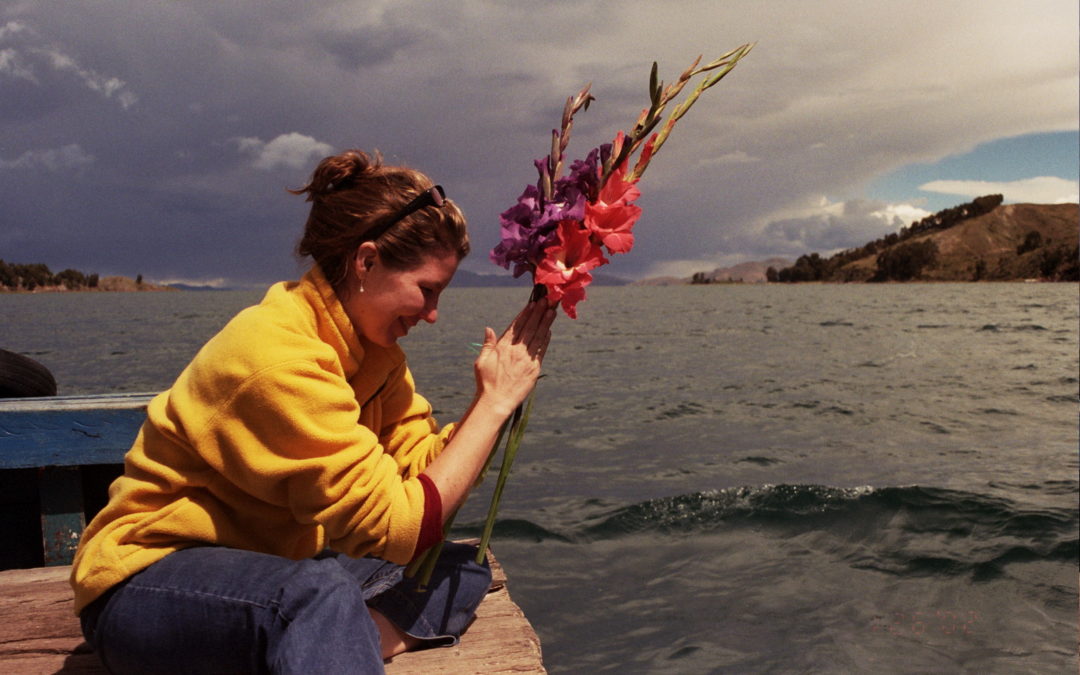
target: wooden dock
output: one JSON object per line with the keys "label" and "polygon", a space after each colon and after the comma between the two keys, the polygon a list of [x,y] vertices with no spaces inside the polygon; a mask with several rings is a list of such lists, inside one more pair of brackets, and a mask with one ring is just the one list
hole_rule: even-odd
{"label": "wooden dock", "polygon": [[[83,640],[78,621],[72,611],[72,592],[68,582],[70,566],[0,571],[0,672],[27,675],[70,673],[106,675],[107,671]],[[388,675],[444,675],[520,673],[545,673],[539,639],[521,610],[512,600],[506,586],[506,574],[489,553],[493,574],[492,588],[477,610],[477,617],[456,646],[402,654],[385,664]]]}
{"label": "wooden dock", "polygon": [[[13,533],[0,545],[0,567],[19,567],[0,571],[0,673],[31,675],[42,673],[106,673],[104,667],[83,640],[79,623],[72,610],[73,594],[68,582],[71,559],[85,522],[104,504],[106,486],[121,470],[122,458],[136,436],[152,393],[0,400],[0,524]],[[523,613],[509,596],[505,572],[488,552],[494,576],[491,589],[477,611],[477,617],[457,646],[403,654],[386,664],[390,675],[420,674],[429,675],[452,674],[545,673],[539,639]]]}

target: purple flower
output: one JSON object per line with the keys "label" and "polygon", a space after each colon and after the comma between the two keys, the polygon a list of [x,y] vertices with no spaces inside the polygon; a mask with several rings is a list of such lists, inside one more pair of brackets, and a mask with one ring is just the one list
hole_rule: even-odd
{"label": "purple flower", "polygon": [[514,276],[519,277],[534,266],[534,261],[553,235],[554,225],[546,231],[539,221],[541,197],[539,189],[534,185],[528,185],[516,203],[500,215],[501,241],[491,252],[490,257],[493,262],[508,269],[514,264]]}
{"label": "purple flower", "polygon": [[610,153],[610,144],[605,144],[599,148],[593,149],[584,160],[576,160],[571,164],[569,177],[565,180],[575,186],[581,193],[586,201],[595,201],[600,189],[600,172],[598,162],[598,158],[602,159],[602,156]]}
{"label": "purple flower", "polygon": [[586,203],[600,191],[598,159],[608,148],[598,148],[590,152],[586,159],[573,162],[569,176],[555,180],[550,201],[543,198],[542,187],[548,175],[548,157],[534,161],[540,177],[537,185],[528,185],[515,204],[500,215],[501,241],[491,252],[490,259],[495,263],[509,270],[512,264],[515,278],[535,269],[544,257],[546,248],[557,242],[557,225],[564,220],[584,221]]}

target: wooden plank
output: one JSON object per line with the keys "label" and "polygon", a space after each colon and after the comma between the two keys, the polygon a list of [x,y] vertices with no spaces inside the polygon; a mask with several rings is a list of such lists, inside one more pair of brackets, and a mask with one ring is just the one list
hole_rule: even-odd
{"label": "wooden plank", "polygon": [[78,395],[0,399],[0,414],[8,412],[58,410],[85,410],[145,408],[156,392]]}
{"label": "wooden plank", "polygon": [[[106,672],[100,661],[83,641],[78,621],[72,612],[72,592],[68,583],[70,566],[0,571],[0,667],[0,671],[28,675],[63,673],[80,673],[102,675]],[[386,664],[386,672],[391,675],[445,675],[517,673],[545,673],[539,640],[525,616],[508,594],[505,572],[490,554],[493,572],[492,588],[477,610],[477,617],[457,646],[402,654]]]}

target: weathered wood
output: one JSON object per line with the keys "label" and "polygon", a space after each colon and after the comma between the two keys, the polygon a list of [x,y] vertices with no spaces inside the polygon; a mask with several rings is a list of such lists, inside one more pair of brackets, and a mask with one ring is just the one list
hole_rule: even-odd
{"label": "weathered wood", "polygon": [[[80,673],[100,675],[106,672],[97,657],[83,641],[78,621],[72,611],[72,592],[68,583],[70,566],[0,571],[0,672],[27,675],[62,673]],[[494,557],[489,556],[493,571],[492,588],[477,610],[477,617],[456,646],[404,654],[394,658],[385,668],[390,675],[445,675],[517,673],[544,673],[539,639],[521,610],[512,600],[506,587],[506,576]]]}
{"label": "weathered wood", "polygon": [[[83,466],[121,465],[146,416],[146,408],[154,393],[71,396],[0,400],[0,471],[15,471],[28,468],[39,469],[36,478],[41,521],[41,536],[36,545],[41,547],[43,561],[47,565],[70,564],[80,535],[87,519],[94,514],[84,512]],[[4,542],[10,546],[24,546],[30,542]]]}
{"label": "weathered wood", "polygon": [[92,396],[76,396],[18,399],[0,399],[0,469],[29,468],[51,466],[72,466],[98,464],[119,464],[134,440],[146,416],[146,408],[154,393]]}

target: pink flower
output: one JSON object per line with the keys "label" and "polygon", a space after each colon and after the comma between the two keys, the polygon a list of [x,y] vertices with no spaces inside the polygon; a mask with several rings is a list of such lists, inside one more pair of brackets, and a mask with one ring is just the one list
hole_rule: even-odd
{"label": "pink flower", "polygon": [[624,163],[613,171],[601,189],[596,201],[586,204],[584,221],[586,226],[604,245],[611,254],[625,253],[631,250],[634,242],[632,228],[641,213],[641,208],[632,204],[640,195],[635,181],[624,180],[628,162]]}
{"label": "pink flower", "polygon": [[576,304],[585,298],[585,287],[592,281],[591,270],[608,262],[599,246],[593,242],[589,232],[579,220],[565,219],[558,224],[557,233],[557,242],[548,247],[535,272],[535,281],[544,285],[551,300],[561,302],[564,312],[571,318],[576,318]]}

